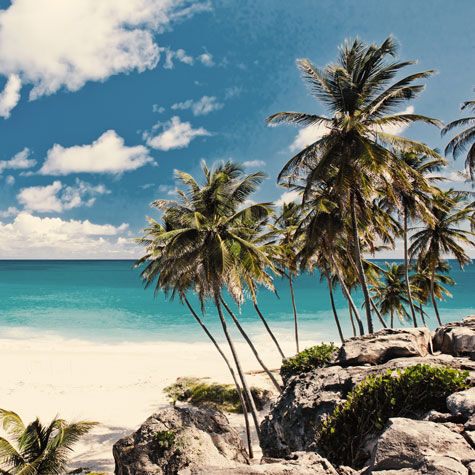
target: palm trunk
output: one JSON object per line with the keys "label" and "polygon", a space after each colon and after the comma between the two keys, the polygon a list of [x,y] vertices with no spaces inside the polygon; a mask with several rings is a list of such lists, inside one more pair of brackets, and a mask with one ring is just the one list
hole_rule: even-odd
{"label": "palm trunk", "polygon": [[370,295],[370,298],[371,304],[378,317],[379,320],[383,327],[383,328],[387,328],[387,326],[379,310],[375,304],[373,299]]}
{"label": "palm trunk", "polygon": [[419,304],[419,309],[421,317],[421,319],[423,323],[424,326],[427,326],[425,320],[424,316],[423,307],[422,303]]}
{"label": "palm trunk", "polygon": [[435,269],[433,268],[431,273],[430,286],[430,290],[431,298],[434,309],[439,326],[443,325],[442,324],[438,310],[435,298],[434,291],[434,287]]}
{"label": "palm trunk", "polygon": [[368,331],[371,335],[374,332],[370,305],[369,293],[367,285],[361,257],[360,245],[358,231],[357,226],[355,206],[355,192],[352,190],[350,194],[350,203],[352,224],[353,232],[353,236],[355,251],[355,255],[359,278],[361,287],[363,292],[365,304],[365,308],[367,320]]}
{"label": "palm trunk", "polygon": [[328,285],[330,297],[332,309],[335,320],[340,338],[342,343],[344,342],[344,339],[342,331],[335,306],[333,295],[332,286],[330,278],[326,275],[327,281],[328,281]]}
{"label": "palm trunk", "polygon": [[225,336],[228,343],[235,362],[236,366],[244,391],[245,397],[249,405],[250,410],[254,423],[258,439],[260,444],[260,432],[259,423],[257,415],[257,411],[252,395],[248,386],[236,351],[228,329],[226,321],[221,308],[219,293],[215,293],[215,303]]}
{"label": "palm trunk", "polygon": [[253,459],[253,452],[252,445],[249,422],[248,413],[245,401],[243,396],[242,391],[235,374],[234,370],[226,356],[215,339],[191,306],[191,305],[186,297],[183,298],[190,311],[198,323],[212,342],[221,356],[225,362],[229,370],[232,377],[237,390],[240,402],[243,409],[243,413],[245,421],[246,436],[248,444],[249,457]]}
{"label": "palm trunk", "polygon": [[353,336],[356,337],[356,330],[353,317],[352,308],[350,303],[348,300],[348,308],[350,320],[352,327],[353,332]]}
{"label": "palm trunk", "polygon": [[253,301],[254,307],[257,313],[264,325],[267,331],[271,338],[274,342],[283,360],[287,359],[286,358],[277,340],[266,321],[261,312],[258,306],[256,301],[253,299]]}
{"label": "palm trunk", "polygon": [[296,349],[298,355],[299,352],[299,348],[298,329],[297,314],[296,310],[294,294],[293,287],[292,278],[292,274],[290,268],[289,269],[289,273],[288,275],[291,294],[292,305],[293,309],[294,317],[294,330],[296,345]]}
{"label": "palm trunk", "polygon": [[391,307],[390,314],[390,328],[393,328],[393,310]]}
{"label": "palm trunk", "polygon": [[340,275],[338,270],[336,270],[336,274],[344,294],[350,304],[356,319],[360,334],[362,337],[364,334],[364,330],[362,322],[357,308],[349,292],[347,287],[342,278]]}
{"label": "palm trunk", "polygon": [[238,320],[232,311],[226,303],[221,297],[220,299],[222,303],[229,315],[230,315],[236,326],[248,344],[262,368],[265,371],[280,394],[282,393],[282,389],[271,372],[264,363],[260,357],[260,356],[252,342],[240,324]]}
{"label": "palm trunk", "polygon": [[405,206],[404,211],[403,235],[404,239],[404,274],[408,299],[413,320],[413,324],[416,329],[417,325],[416,315],[413,303],[411,291],[410,286],[408,271],[408,260],[407,225],[407,210]]}

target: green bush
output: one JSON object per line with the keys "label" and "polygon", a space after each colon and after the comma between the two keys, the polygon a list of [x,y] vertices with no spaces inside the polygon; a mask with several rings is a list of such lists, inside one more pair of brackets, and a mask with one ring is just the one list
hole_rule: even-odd
{"label": "green bush", "polygon": [[403,417],[416,418],[430,410],[446,411],[446,396],[469,387],[466,383],[469,373],[451,369],[426,365],[417,365],[408,368],[402,373],[400,369],[395,372],[389,371],[385,375],[369,377],[350,393],[346,401],[338,406],[333,413],[323,424],[317,435],[317,442],[319,447],[330,461],[339,465],[349,465],[359,469],[368,457],[363,448],[365,441],[370,437],[380,433],[389,419],[393,417]]}
{"label": "green bush", "polygon": [[[163,390],[171,399],[171,403],[175,405],[177,401],[184,402],[199,406],[204,406],[223,411],[232,412],[242,412],[242,408],[237,390],[232,384],[205,383],[202,378],[187,377],[179,379],[174,383]],[[251,392],[258,410],[262,410],[269,400],[270,392],[259,388],[251,387]]]}
{"label": "green bush", "polygon": [[175,444],[176,436],[175,432],[171,431],[164,430],[164,431],[157,432],[154,436],[154,440],[156,444],[158,452],[162,453],[171,448]]}
{"label": "green bush", "polygon": [[280,370],[280,373],[284,383],[292,376],[310,371],[313,369],[327,366],[333,353],[339,348],[332,343],[328,344],[322,343],[322,344],[308,348],[297,354],[295,357],[289,358],[284,362]]}

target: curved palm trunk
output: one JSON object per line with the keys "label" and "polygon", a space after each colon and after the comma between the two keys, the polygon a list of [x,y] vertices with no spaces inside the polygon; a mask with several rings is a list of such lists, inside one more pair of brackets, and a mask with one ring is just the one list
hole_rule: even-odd
{"label": "curved palm trunk", "polygon": [[243,413],[245,421],[246,436],[248,444],[249,457],[253,459],[253,453],[249,422],[248,413],[245,401],[243,397],[242,391],[235,374],[234,370],[231,365],[228,359],[213,336],[212,335],[199,317],[194,310],[186,297],[183,298],[190,311],[198,323],[212,342],[221,356],[225,362],[229,370],[232,377],[237,390],[240,402],[243,409]]}
{"label": "curved palm trunk", "polygon": [[368,331],[370,334],[374,332],[371,312],[369,294],[362,262],[361,255],[359,238],[357,226],[355,206],[355,195],[354,191],[351,191],[350,196],[350,203],[352,223],[354,244],[355,250],[355,255],[359,278],[361,287],[363,292],[365,304],[365,308],[367,320]]}
{"label": "curved palm trunk", "polygon": [[407,225],[407,210],[405,206],[404,211],[403,236],[404,240],[404,274],[408,299],[413,320],[413,324],[416,329],[417,325],[416,315],[412,298],[412,294],[411,292],[408,271],[408,260]]}
{"label": "curved palm trunk", "polygon": [[257,313],[264,325],[267,331],[271,338],[274,342],[283,360],[287,359],[286,358],[276,338],[270,328],[262,314],[258,306],[256,301],[253,299],[253,304],[255,309]]}
{"label": "curved palm trunk", "polygon": [[341,327],[339,321],[338,316],[335,305],[334,300],[331,282],[331,281],[327,274],[326,276],[328,283],[328,285],[330,297],[332,309],[335,320],[340,338],[342,343],[344,342],[344,339]]}
{"label": "curved palm trunk", "polygon": [[390,328],[393,328],[393,310],[391,307],[390,314]]}
{"label": "curved palm trunk", "polygon": [[438,310],[435,298],[434,291],[434,285],[435,271],[436,270],[432,269],[430,283],[430,293],[432,302],[436,316],[439,326],[443,325],[442,324]]}
{"label": "curved palm trunk", "polygon": [[419,305],[419,309],[421,317],[421,319],[423,323],[423,325],[427,327],[424,316],[423,306],[421,302]]}
{"label": "curved palm trunk", "polygon": [[370,295],[370,298],[371,304],[378,317],[379,320],[383,327],[383,328],[387,328],[387,326],[379,310],[375,304],[373,299]]}
{"label": "curved palm trunk", "polygon": [[344,294],[348,301],[352,309],[356,319],[359,330],[361,336],[364,335],[364,330],[360,316],[357,308],[350,294],[346,285],[340,275],[337,269],[336,271],[336,275],[337,277]]}
{"label": "curved palm trunk", "polygon": [[299,352],[299,348],[298,329],[297,314],[296,309],[292,279],[292,274],[289,268],[289,273],[288,275],[291,294],[292,305],[293,309],[294,317],[294,330],[296,345],[296,349],[298,355]]}
{"label": "curved palm trunk", "polygon": [[353,336],[356,337],[356,330],[353,317],[352,308],[350,303],[348,300],[348,309],[350,320],[352,326]]}
{"label": "curved palm trunk", "polygon": [[248,386],[236,351],[228,329],[226,321],[221,308],[219,293],[217,293],[215,299],[215,303],[225,336],[228,343],[235,362],[238,373],[243,387],[246,400],[248,402],[250,410],[254,423],[258,439],[260,444],[260,432],[259,423],[257,415],[257,411],[252,395]]}
{"label": "curved palm trunk", "polygon": [[276,388],[281,395],[282,389],[276,380],[274,376],[264,363],[260,357],[260,356],[252,342],[240,324],[238,320],[232,311],[226,303],[222,297],[220,297],[221,302],[232,319],[238,329],[248,344],[255,356],[257,360],[263,369],[269,377]]}

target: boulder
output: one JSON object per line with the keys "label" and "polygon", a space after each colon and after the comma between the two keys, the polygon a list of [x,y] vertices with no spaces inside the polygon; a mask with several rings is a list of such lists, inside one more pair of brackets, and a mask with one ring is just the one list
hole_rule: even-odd
{"label": "boulder", "polygon": [[449,395],[446,400],[447,406],[450,412],[455,416],[460,415],[468,419],[475,414],[475,387]]}
{"label": "boulder", "polygon": [[411,358],[398,358],[381,365],[371,366],[352,366],[345,368],[336,365],[318,369],[290,378],[282,394],[261,424],[261,446],[265,456],[274,457],[287,457],[291,453],[297,451],[310,450],[314,449],[316,431],[320,426],[323,418],[333,412],[337,405],[345,400],[348,394],[358,384],[371,375],[384,373],[388,370],[403,369],[413,365],[424,364],[461,368],[465,359],[455,358],[449,355],[442,355],[434,356],[430,355],[425,357]]}
{"label": "boulder", "polygon": [[391,418],[384,431],[378,438],[374,447],[369,466],[363,473],[387,474],[392,473],[410,473],[406,471],[411,469],[414,474],[430,473],[437,474],[467,474],[468,470],[465,466],[475,459],[475,452],[461,435],[453,432],[442,425],[428,421],[421,421],[403,418]]}
{"label": "boulder", "polygon": [[230,426],[226,417],[220,412],[205,408],[183,407],[170,407],[148,418],[136,432],[116,442],[113,447],[113,453],[115,461],[115,475],[125,475],[170,474],[194,467],[207,466],[218,466],[224,469],[236,467],[240,463],[248,463],[246,453],[241,439],[237,431]]}
{"label": "boulder", "polygon": [[475,315],[471,315],[461,320],[463,321],[452,322],[437,328],[433,341],[434,350],[449,354],[456,356],[470,356],[475,354]]}
{"label": "boulder", "polygon": [[425,328],[414,328],[412,329],[382,329],[372,334],[346,339],[340,348],[334,360],[335,364],[346,367],[367,364],[381,364],[395,358],[408,357],[425,356],[429,354],[429,345],[431,341],[431,335],[429,329]]}

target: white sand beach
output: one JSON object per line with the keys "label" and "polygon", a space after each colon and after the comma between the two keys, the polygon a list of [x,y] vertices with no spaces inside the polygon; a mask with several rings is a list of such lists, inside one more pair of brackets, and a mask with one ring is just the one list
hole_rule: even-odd
{"label": "white sand beach", "polygon": [[[77,445],[73,459],[73,467],[86,467],[92,470],[113,472],[112,446],[115,441],[133,431],[149,416],[168,403],[163,388],[182,376],[209,377],[216,382],[232,382],[226,367],[212,345],[207,343],[195,343],[155,342],[108,344],[77,340],[68,340],[53,335],[46,336],[0,339],[0,359],[2,363],[2,377],[0,381],[0,407],[17,412],[27,424],[37,416],[46,424],[57,414],[68,421],[79,420],[91,420],[101,423]],[[275,348],[268,344],[266,336],[262,335],[256,341],[264,359],[270,368],[280,368],[280,359]],[[254,357],[242,343],[236,344],[242,359],[243,367],[247,371],[260,369]],[[248,375],[250,384],[272,390],[272,385],[265,375]],[[283,347],[287,355],[295,353],[292,341]],[[240,425],[242,417],[234,414],[231,418],[234,424]],[[301,349],[316,342],[301,342]]]}

